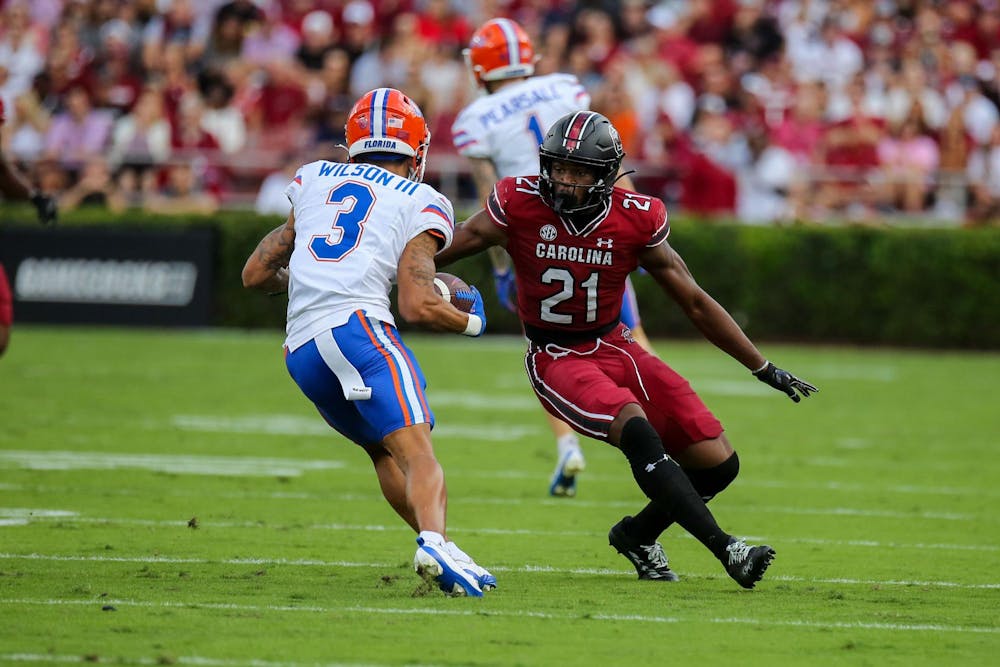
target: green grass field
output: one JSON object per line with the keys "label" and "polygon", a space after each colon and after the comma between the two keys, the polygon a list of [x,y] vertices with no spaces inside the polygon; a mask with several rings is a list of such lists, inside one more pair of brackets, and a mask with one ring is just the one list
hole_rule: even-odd
{"label": "green grass field", "polygon": [[434,440],[450,486],[449,534],[499,578],[499,588],[484,599],[451,599],[422,587],[411,566],[415,537],[382,501],[366,455],[328,430],[284,372],[278,333],[136,331],[19,326],[0,366],[0,665],[75,663],[291,666],[318,665],[993,665],[1000,659],[1000,355],[762,345],[769,358],[818,385],[822,393],[798,405],[753,379],[736,363],[706,343],[657,341],[658,352],[691,381],[723,422],[744,464],[738,481],[711,504],[723,528],[774,545],[778,557],[757,590],[742,591],[697,542],[675,527],[662,539],[681,583],[638,582],[630,565],[607,544],[608,527],[644,504],[621,455],[607,445],[587,440],[588,465],[576,499],[549,499],[545,492],[555,453],[544,419],[524,378],[521,343],[517,339],[408,336],[429,380],[429,397],[439,420]]}

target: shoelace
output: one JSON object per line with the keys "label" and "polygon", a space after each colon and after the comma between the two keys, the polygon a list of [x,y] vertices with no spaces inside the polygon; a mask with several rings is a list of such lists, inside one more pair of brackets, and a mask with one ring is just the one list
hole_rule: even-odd
{"label": "shoelace", "polygon": [[661,544],[659,542],[655,542],[651,545],[640,545],[641,547],[646,553],[648,560],[656,566],[656,568],[663,568],[668,567],[668,561]]}
{"label": "shoelace", "polygon": [[727,546],[726,549],[729,555],[729,564],[733,565],[737,564],[746,559],[751,549],[751,547],[741,540],[738,540]]}

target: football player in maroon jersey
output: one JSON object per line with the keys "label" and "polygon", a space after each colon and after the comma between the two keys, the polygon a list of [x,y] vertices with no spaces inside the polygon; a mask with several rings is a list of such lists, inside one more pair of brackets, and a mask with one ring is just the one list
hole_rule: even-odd
{"label": "football player in maroon jersey", "polygon": [[727,311],[697,284],[681,257],[667,244],[669,226],[663,201],[613,186],[624,155],[618,133],[606,117],[590,111],[567,114],[553,125],[540,148],[540,176],[504,178],[496,184],[484,208],[457,228],[453,245],[436,257],[438,267],[493,246],[503,246],[511,256],[516,276],[518,313],[529,341],[525,362],[531,385],[545,409],[583,434],[616,445],[626,456],[638,485],[651,502],[633,516],[627,516],[609,530],[609,543],[632,562],[640,579],[677,580],[657,539],[675,521],[697,538],[721,561],[730,576],[747,589],[761,579],[775,553],[771,546],[752,546],[722,530],[705,504],[736,478],[740,463],[719,422],[685,380],[660,359],[637,345],[619,317],[626,275],[642,265],[709,341],[743,364],[754,376],[797,401],[818,389],[768,362]]}
{"label": "football player in maroon jersey", "polygon": [[[56,205],[53,199],[34,190],[26,179],[8,160],[4,152],[0,140],[0,191],[6,198],[31,201],[35,207],[41,222],[46,224],[56,219]],[[9,342],[10,331],[13,321],[12,296],[3,266],[0,264],[0,356],[5,352]],[[5,120],[4,102],[0,97],[0,129],[3,125]]]}

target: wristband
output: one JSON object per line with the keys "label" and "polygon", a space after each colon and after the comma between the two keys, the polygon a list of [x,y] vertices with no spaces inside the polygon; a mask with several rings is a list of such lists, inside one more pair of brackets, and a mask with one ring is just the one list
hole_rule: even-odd
{"label": "wristband", "polygon": [[763,371],[769,366],[770,362],[766,359],[764,363],[759,369],[752,371],[753,376],[754,375],[758,375],[757,374],[762,372]]}
{"label": "wristband", "polygon": [[469,314],[468,317],[468,322],[466,328],[461,334],[469,336],[476,337],[482,332],[483,324],[482,318],[477,315]]}

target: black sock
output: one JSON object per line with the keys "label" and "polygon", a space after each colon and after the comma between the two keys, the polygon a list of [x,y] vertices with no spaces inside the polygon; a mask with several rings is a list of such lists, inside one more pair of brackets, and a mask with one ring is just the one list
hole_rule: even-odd
{"label": "black sock", "polygon": [[[645,418],[636,417],[629,420],[623,428],[619,447],[628,459],[633,475],[641,489],[663,515],[670,516],[722,560],[730,536],[720,528],[703,500],[679,465],[665,453],[662,442],[650,423]],[[651,512],[641,519],[643,521],[654,518]]]}
{"label": "black sock", "polygon": [[[739,469],[738,453],[734,452],[727,460],[715,467],[706,469],[683,469],[696,490],[706,503],[727,487],[737,476]],[[628,524],[628,533],[642,544],[651,544],[675,521],[672,515],[651,502],[632,518]]]}

